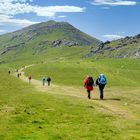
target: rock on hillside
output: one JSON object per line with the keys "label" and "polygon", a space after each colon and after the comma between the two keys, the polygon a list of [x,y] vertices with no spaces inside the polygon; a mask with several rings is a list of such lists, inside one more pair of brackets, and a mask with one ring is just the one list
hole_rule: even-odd
{"label": "rock on hillside", "polygon": [[91,49],[89,53],[84,57],[88,57],[97,56],[104,58],[104,57],[115,58],[140,58],[140,34],[139,34],[133,37],[126,37],[118,40],[110,41],[112,42],[108,41],[107,41],[103,43],[103,42],[98,44],[96,47],[92,48]]}

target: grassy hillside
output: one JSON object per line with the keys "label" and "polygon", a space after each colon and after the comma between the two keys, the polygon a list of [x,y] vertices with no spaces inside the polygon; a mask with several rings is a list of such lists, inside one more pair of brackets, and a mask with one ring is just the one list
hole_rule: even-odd
{"label": "grassy hillside", "polygon": [[94,79],[97,80],[96,79],[100,73],[104,73],[106,76],[108,80],[108,86],[125,87],[139,87],[140,79],[139,74],[140,76],[140,70],[139,72],[140,66],[140,61],[138,60],[125,59],[121,60],[111,59],[105,59],[107,60],[91,61],[73,61],[67,62],[69,61],[59,62],[54,62],[52,63],[46,62],[46,64],[39,64],[33,67],[26,69],[26,75],[31,75],[35,78],[37,79],[41,79],[41,78],[46,75],[47,77],[48,75],[52,77],[54,83],[68,85],[82,86],[84,77],[88,74],[91,75],[93,75]]}
{"label": "grassy hillside", "polygon": [[62,56],[61,57],[76,56],[78,55],[79,57],[80,58],[86,54],[89,49],[90,46],[95,47],[100,41],[82,32],[71,25],[69,23],[63,22],[48,21],[48,22],[41,23],[29,26],[18,31],[0,36],[0,62],[3,63],[7,63],[21,61],[38,58],[42,59],[47,58],[56,59],[54,58]]}
{"label": "grassy hillside", "polygon": [[86,58],[112,58],[140,58],[140,35],[139,35],[132,37],[128,37],[121,39],[112,41],[102,42],[97,39],[86,34],[77,29],[68,23],[67,22],[63,22],[47,21],[49,22],[45,22],[33,25],[30,26],[17,31],[12,33],[5,34],[0,36],[0,63],[16,63],[26,61],[27,64],[30,58],[31,59],[36,63],[42,61],[44,61],[44,58],[53,60],[58,59],[73,59],[79,58],[77,59]]}
{"label": "grassy hillside", "polygon": [[[36,92],[33,87],[26,84],[21,81],[21,80],[8,75],[4,72],[8,70],[4,68],[0,68],[0,71],[2,75],[0,78],[0,119],[0,139],[5,140],[55,140],[60,139],[69,140],[73,139],[74,140],[80,139],[85,140],[94,140],[98,139],[102,140],[106,139],[110,139],[114,140],[121,139],[123,140],[123,134],[132,130],[131,134],[127,135],[126,138],[130,140],[134,138],[137,139],[139,135],[137,129],[137,127],[133,124],[137,123],[133,120],[124,120],[123,117],[119,117],[115,114],[105,108],[102,108],[101,106],[83,99],[70,97],[66,96],[52,94],[44,94]],[[124,127],[120,127],[117,125],[121,124],[125,124]],[[127,128],[130,124],[132,128]]]}
{"label": "grassy hillside", "polygon": [[[0,74],[1,72],[0,81],[0,140],[73,140],[138,140],[140,136],[140,113],[139,104],[140,106],[140,89],[139,85],[140,81],[140,59],[106,59],[110,57],[124,58],[118,54],[131,57],[133,55],[126,55],[128,52],[134,54],[134,50],[139,57],[139,45],[138,36],[110,42],[102,43],[96,39],[89,36],[80,31],[69,24],[64,22],[58,22],[50,21],[46,23],[42,23],[28,27],[16,32],[0,36]],[[99,94],[98,87],[94,87],[91,100],[87,100],[85,89],[83,87],[83,80],[86,75],[92,75],[96,79],[100,73],[104,73],[107,78],[107,85],[105,89],[105,100],[99,100]],[[22,79],[14,77],[15,69],[20,69],[31,64],[35,64],[25,69],[25,76],[31,75],[34,79],[29,86],[28,80],[22,73]],[[50,76],[52,79],[52,85],[49,87],[42,87],[41,80],[43,76]],[[8,75],[8,70],[11,70],[12,75]],[[137,38],[137,42],[133,41]],[[124,45],[125,41],[128,44]],[[94,55],[94,50],[97,53]],[[99,43],[103,44],[98,46]]]}
{"label": "grassy hillside", "polygon": [[[44,75],[51,75],[53,78],[53,83],[60,84],[57,89],[53,89],[46,93],[37,92],[32,85],[25,84],[19,79],[7,74],[8,68],[0,67],[0,71],[1,75],[0,80],[0,125],[0,139],[7,140],[55,140],[60,139],[69,140],[73,139],[74,140],[80,139],[85,140],[102,140],[106,139],[117,140],[119,139],[124,140],[139,139],[139,90],[139,78],[134,77],[134,71],[139,74],[139,61],[130,60],[118,61],[111,60],[109,61],[85,62],[65,62],[37,65],[27,69],[27,75],[32,74],[34,78],[40,79]],[[106,100],[102,102],[98,100],[86,100],[86,97],[82,98],[73,96],[66,96],[69,91],[73,95],[83,96],[76,92],[78,91],[85,90],[78,86],[82,85],[83,76],[89,72],[95,76],[100,72],[99,68],[107,74],[108,81],[108,85],[105,91]],[[120,81],[119,81],[115,82],[114,77],[120,74],[116,71],[123,72],[128,76],[121,77]],[[65,88],[66,85],[70,87],[76,85],[70,91]],[[94,96],[98,93],[97,89],[94,90]],[[109,77],[111,71],[114,71],[113,75]],[[135,78],[135,82],[128,79]],[[122,84],[125,80],[125,84],[120,85],[121,80]],[[66,89],[63,92],[62,88]],[[120,69],[120,63],[122,67]],[[125,70],[126,66],[128,70]]]}

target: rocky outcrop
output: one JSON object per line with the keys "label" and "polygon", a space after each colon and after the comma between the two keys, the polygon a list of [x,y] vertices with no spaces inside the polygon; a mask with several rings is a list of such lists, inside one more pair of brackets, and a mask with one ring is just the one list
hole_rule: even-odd
{"label": "rocky outcrop", "polygon": [[19,48],[24,46],[25,44],[26,43],[22,43],[8,47],[4,48],[0,53],[0,55],[6,54],[6,53],[10,51],[19,49]]}
{"label": "rocky outcrop", "polygon": [[140,47],[138,50],[134,52],[134,57],[136,58],[140,58]]}
{"label": "rocky outcrop", "polygon": [[103,43],[101,43],[94,48],[92,47],[90,51],[85,57],[91,57],[96,55],[97,54],[106,55],[103,57],[108,57],[121,58],[125,58],[129,57],[134,58],[140,58],[140,34],[137,35],[133,37],[128,37],[114,41],[110,42],[112,41],[107,41]]}
{"label": "rocky outcrop", "polygon": [[54,47],[65,46],[72,47],[70,46],[75,46],[79,45],[79,43],[74,41],[60,40],[56,40],[52,42],[52,46]]}
{"label": "rocky outcrop", "polygon": [[99,44],[95,47],[97,48],[95,50],[94,47],[91,47],[90,53],[88,53],[85,57],[87,58],[93,56],[93,55],[101,52],[104,47],[104,43],[103,42]]}

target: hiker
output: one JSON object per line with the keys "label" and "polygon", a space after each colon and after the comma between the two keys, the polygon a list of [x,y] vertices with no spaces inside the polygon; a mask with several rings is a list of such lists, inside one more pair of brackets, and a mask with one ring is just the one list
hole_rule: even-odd
{"label": "hiker", "polygon": [[18,72],[17,76],[19,79],[20,74]]}
{"label": "hiker", "polygon": [[48,86],[50,86],[51,78],[50,77],[46,77],[48,78],[46,79],[48,83]]}
{"label": "hiker", "polygon": [[100,99],[103,100],[104,96],[104,90],[106,83],[107,85],[107,80],[105,76],[103,75],[105,74],[100,74],[96,81],[96,85],[100,86],[99,87],[100,93]]}
{"label": "hiker", "polygon": [[28,77],[29,81],[29,85],[31,82],[32,77],[30,76]]}
{"label": "hiker", "polygon": [[46,78],[44,76],[42,79],[42,85],[45,86],[46,80]]}
{"label": "hiker", "polygon": [[90,94],[93,89],[94,84],[94,80],[93,80],[92,76],[87,76],[84,80],[84,86],[87,91],[88,95],[88,99],[92,98],[91,97]]}
{"label": "hiker", "polygon": [[8,71],[9,76],[11,72],[12,71]]}

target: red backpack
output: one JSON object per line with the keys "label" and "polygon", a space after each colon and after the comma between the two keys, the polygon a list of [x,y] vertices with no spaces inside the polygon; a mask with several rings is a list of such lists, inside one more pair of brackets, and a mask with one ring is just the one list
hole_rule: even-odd
{"label": "red backpack", "polygon": [[33,77],[29,76],[29,80],[33,79],[31,78]]}

